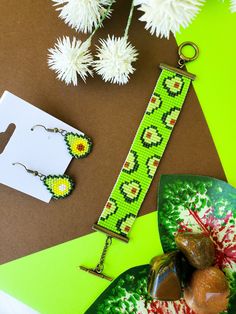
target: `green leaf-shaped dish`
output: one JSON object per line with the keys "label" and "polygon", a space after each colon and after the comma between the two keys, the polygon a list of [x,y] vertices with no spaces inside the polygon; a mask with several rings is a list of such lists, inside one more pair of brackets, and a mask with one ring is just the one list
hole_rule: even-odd
{"label": "green leaf-shaped dish", "polygon": [[[177,175],[168,175],[161,177],[158,199],[159,232],[164,252],[170,251],[176,248],[174,238],[175,233],[179,231],[203,232],[208,234],[214,242],[217,254],[216,263],[225,273],[228,279],[231,293],[227,314],[236,314],[236,189],[224,182],[213,178],[199,176]],[[148,296],[147,289],[147,282],[149,270],[149,265],[142,265],[130,269],[122,274],[109,286],[86,312],[88,314],[124,313],[149,314],[159,313],[160,314],[177,314],[181,313],[190,314],[195,314],[186,304],[184,299],[174,302],[162,302],[154,300]]]}

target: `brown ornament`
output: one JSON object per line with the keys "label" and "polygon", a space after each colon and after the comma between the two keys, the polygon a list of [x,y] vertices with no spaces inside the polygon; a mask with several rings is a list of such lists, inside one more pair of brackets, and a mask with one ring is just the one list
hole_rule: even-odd
{"label": "brown ornament", "polygon": [[215,267],[210,267],[203,270],[196,270],[193,274],[189,285],[185,288],[184,293],[184,297],[186,302],[191,309],[197,314],[218,314],[227,309],[228,306],[229,288],[227,280],[223,272],[219,268]]}
{"label": "brown ornament", "polygon": [[199,233],[200,234],[194,233],[178,233],[175,238],[175,241],[178,248],[187,258],[189,263],[194,267],[198,269],[203,269],[213,265],[215,258],[215,251],[214,244],[211,239],[207,236],[203,234]]}
{"label": "brown ornament", "polygon": [[151,269],[148,281],[148,291],[152,298],[157,299],[163,301],[172,301],[180,299],[181,295],[181,281],[179,275],[179,252],[171,252],[173,253],[168,253],[160,256],[154,257],[151,262]]}

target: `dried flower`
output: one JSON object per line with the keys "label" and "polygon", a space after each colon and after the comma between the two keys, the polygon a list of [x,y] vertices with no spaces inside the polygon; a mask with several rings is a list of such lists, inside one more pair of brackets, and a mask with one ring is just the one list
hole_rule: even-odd
{"label": "dried flower", "polygon": [[106,10],[106,6],[110,4],[110,0],[52,0],[55,6],[60,6],[56,9],[60,12],[59,17],[64,20],[66,24],[80,32],[86,33],[90,32],[99,25],[102,16]]}
{"label": "dried flower", "polygon": [[96,56],[98,59],[94,63],[94,68],[98,74],[102,76],[103,80],[113,83],[124,84],[128,82],[130,74],[132,74],[135,70],[131,64],[137,60],[137,51],[131,44],[126,37],[113,37],[108,36],[107,40],[100,40],[101,47],[98,47]]}
{"label": "dried flower", "polygon": [[56,44],[55,44],[54,48],[49,49],[48,62],[49,68],[55,71],[59,80],[64,81],[67,85],[73,83],[73,85],[78,85],[78,74],[85,82],[87,75],[92,75],[92,71],[90,67],[93,61],[93,58],[89,50],[91,44],[90,39],[83,42],[73,37],[72,42],[68,36],[58,39]]}
{"label": "dried flower", "polygon": [[146,22],[145,28],[150,30],[151,34],[156,33],[156,36],[165,37],[169,38],[170,32],[174,34],[179,31],[181,26],[186,28],[199,11],[200,7],[205,0],[135,0],[135,5],[140,5],[139,10],[143,11],[144,13],[140,19],[141,21]]}
{"label": "dried flower", "polygon": [[236,12],[236,0],[231,0],[231,12],[234,12],[232,13]]}

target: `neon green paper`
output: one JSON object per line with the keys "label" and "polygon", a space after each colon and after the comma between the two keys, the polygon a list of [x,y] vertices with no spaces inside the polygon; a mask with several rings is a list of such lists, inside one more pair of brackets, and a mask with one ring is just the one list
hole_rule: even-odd
{"label": "neon green paper", "polygon": [[[0,289],[16,297],[42,314],[82,314],[105,288],[109,285],[109,282],[88,274],[75,267],[85,263],[89,267],[94,267],[98,260],[104,245],[104,235],[97,232],[94,233],[52,248],[20,259],[0,266]],[[109,275],[115,277],[127,269],[136,265],[148,263],[151,257],[162,252],[161,245],[157,233],[156,221],[158,213],[154,212],[137,219],[130,235],[131,239],[129,245],[119,241],[115,241],[109,251],[106,260],[106,266],[109,271]],[[90,263],[88,263],[88,254]]]}
{"label": "neon green paper", "polygon": [[[236,114],[235,96],[236,46],[235,40],[236,20],[236,14],[230,14],[228,3],[223,3],[219,0],[208,0],[200,14],[190,27],[177,36],[178,43],[189,40],[195,41],[200,46],[200,55],[198,61],[187,65],[189,72],[196,73],[198,77],[194,85],[208,123],[229,182],[236,187],[235,154],[234,142],[236,134],[236,124],[233,118]],[[98,233],[80,238],[41,252],[4,265],[0,267],[0,288],[31,306],[43,314],[81,314],[107,286],[107,282],[99,279],[77,270],[74,265],[80,265],[88,262],[87,255],[81,252],[93,252],[90,257],[90,267],[96,265],[104,243],[104,235]],[[129,245],[115,241],[107,257],[106,264],[109,275],[115,276],[133,266],[147,263],[152,256],[161,253],[160,243],[158,240],[156,224],[156,212],[137,219],[131,234],[131,240]],[[117,258],[121,256],[127,259]]]}
{"label": "neon green paper", "polygon": [[236,151],[235,147],[236,127],[235,117],[236,115],[236,104],[235,87],[236,79],[235,75],[236,71],[236,42],[235,38],[236,26],[236,13],[230,13],[229,8],[229,1],[224,2],[215,0],[208,0],[203,7],[202,11],[189,27],[176,36],[178,45],[187,40],[196,42],[200,49],[200,54],[197,62],[188,63],[187,68],[189,72],[197,73],[198,78],[193,84],[201,105],[225,172],[228,182],[236,187],[235,155]]}

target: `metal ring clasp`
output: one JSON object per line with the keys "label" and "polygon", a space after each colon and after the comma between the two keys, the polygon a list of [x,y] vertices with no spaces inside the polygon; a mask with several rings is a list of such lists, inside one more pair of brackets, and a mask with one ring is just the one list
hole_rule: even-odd
{"label": "metal ring clasp", "polygon": [[100,260],[95,269],[88,268],[83,266],[79,266],[80,269],[94,275],[99,277],[102,278],[106,279],[110,281],[112,281],[112,278],[108,276],[107,276],[102,273],[104,269],[104,263],[107,252],[109,247],[111,246],[112,242],[112,238],[111,236],[107,236],[105,244],[101,255]]}
{"label": "metal ring clasp", "polygon": [[[179,68],[182,68],[185,64],[185,63],[196,60],[198,58],[199,54],[199,50],[198,46],[194,43],[189,41],[185,42],[183,42],[179,47],[178,49],[178,53],[180,58],[178,62],[179,66]],[[188,57],[184,55],[182,51],[185,46],[191,46],[194,50],[194,55],[192,57]]]}

